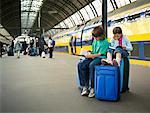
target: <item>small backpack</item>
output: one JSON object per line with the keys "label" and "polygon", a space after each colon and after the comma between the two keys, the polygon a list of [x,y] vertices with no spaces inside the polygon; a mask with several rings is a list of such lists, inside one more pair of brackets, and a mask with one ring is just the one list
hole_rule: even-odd
{"label": "small backpack", "polygon": [[55,44],[55,41],[53,39],[52,41],[52,45],[54,48]]}

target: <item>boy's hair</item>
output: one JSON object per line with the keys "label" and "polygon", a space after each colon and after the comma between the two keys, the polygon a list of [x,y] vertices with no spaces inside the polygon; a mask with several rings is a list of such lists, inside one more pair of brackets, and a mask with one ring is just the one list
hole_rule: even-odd
{"label": "boy's hair", "polygon": [[122,34],[122,29],[119,27],[115,27],[113,30],[113,34],[118,34],[116,33],[121,34]]}
{"label": "boy's hair", "polygon": [[92,32],[92,35],[95,37],[100,37],[98,36],[105,38],[105,36],[103,28],[99,26],[98,26],[94,28]]}

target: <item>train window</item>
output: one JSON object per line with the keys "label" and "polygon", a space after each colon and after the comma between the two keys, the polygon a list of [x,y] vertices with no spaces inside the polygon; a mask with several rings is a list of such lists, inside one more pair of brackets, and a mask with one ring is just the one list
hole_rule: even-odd
{"label": "train window", "polygon": [[112,27],[115,23],[114,19],[113,21],[110,22],[112,23],[109,23]]}
{"label": "train window", "polygon": [[139,57],[139,45],[136,43],[132,43],[133,49],[132,53],[131,51],[131,56],[135,57]]}
{"label": "train window", "polygon": [[121,23],[125,21],[125,19],[123,18],[121,18],[113,21],[115,21],[115,23]]}
{"label": "train window", "polygon": [[150,58],[150,50],[149,52],[150,48],[150,42],[145,42],[144,45],[144,56]]}
{"label": "train window", "polygon": [[141,17],[141,14],[139,13],[137,14],[135,14],[127,17],[127,21],[134,21]]}
{"label": "train window", "polygon": [[150,17],[150,10],[147,10],[145,13],[145,17]]}
{"label": "train window", "polygon": [[70,52],[68,50],[68,46],[58,46],[54,48],[55,51],[60,52],[68,52],[66,53]]}
{"label": "train window", "polygon": [[112,26],[111,25],[111,20],[109,20],[108,23],[108,27]]}

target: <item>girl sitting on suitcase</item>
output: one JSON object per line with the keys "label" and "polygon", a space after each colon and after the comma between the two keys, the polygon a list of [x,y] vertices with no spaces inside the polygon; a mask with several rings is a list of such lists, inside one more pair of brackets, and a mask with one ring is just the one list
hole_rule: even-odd
{"label": "girl sitting on suitcase", "polygon": [[[101,59],[104,58],[105,58],[106,53],[109,46],[109,44],[106,38],[105,39],[104,31],[100,26],[93,28],[93,32],[92,34],[95,38],[92,44],[92,53],[85,56],[85,59],[81,62],[78,63],[78,73],[80,81],[80,83],[83,89],[82,90],[81,94],[82,96],[87,95],[89,96],[87,97],[91,97],[90,98],[95,96],[94,93],[94,77],[95,65],[101,64]],[[88,89],[90,89],[90,93],[89,94]],[[89,85],[90,83],[90,87]]]}
{"label": "girl sitting on suitcase", "polygon": [[[103,65],[109,65],[120,66],[120,62],[122,57],[127,57],[129,55],[128,52],[128,51],[132,51],[133,49],[133,48],[130,42],[127,38],[127,37],[122,34],[122,29],[119,27],[115,27],[113,30],[114,37],[113,38],[111,42],[108,50],[107,51],[107,59],[102,59],[102,61],[101,61]],[[116,59],[112,59],[113,55],[115,58]]]}

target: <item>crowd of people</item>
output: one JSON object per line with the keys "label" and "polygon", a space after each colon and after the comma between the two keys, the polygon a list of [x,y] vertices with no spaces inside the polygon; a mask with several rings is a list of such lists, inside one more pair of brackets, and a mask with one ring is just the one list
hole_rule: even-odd
{"label": "crowd of people", "polygon": [[[92,44],[92,52],[89,54],[85,55],[85,58],[78,63],[78,73],[80,81],[80,84],[82,88],[81,95],[83,96],[88,95],[90,98],[95,96],[94,91],[94,74],[95,66],[98,65],[102,65],[100,64],[107,65],[120,66],[120,62],[122,57],[128,57],[129,53],[129,52],[133,50],[131,43],[126,36],[122,33],[122,29],[119,27],[115,27],[113,30],[113,35],[114,35],[110,43],[109,43],[102,27],[98,26],[99,27],[95,27],[92,32],[92,36],[94,37]],[[17,54],[17,58],[20,58],[20,52],[23,52],[24,55],[36,56],[39,55],[43,58],[45,58],[45,54],[48,53],[49,53],[49,58],[53,58],[53,52],[55,44],[55,41],[49,35],[48,39],[47,44],[44,38],[44,36],[43,34],[40,38],[38,37],[35,38],[35,40],[30,40],[30,44],[27,44],[25,40],[23,43],[20,43],[18,39],[17,38],[14,40],[9,48],[8,53],[9,56],[13,56],[14,54],[14,50]],[[75,43],[71,43],[71,42],[75,42],[73,41],[70,42],[71,49],[71,53],[75,53],[75,49],[72,48],[74,44]],[[70,40],[74,40],[72,36]]]}
{"label": "crowd of people", "polygon": [[17,58],[20,58],[20,53],[23,53],[23,55],[35,56],[39,56],[38,55],[43,58],[45,58],[45,54],[49,54],[49,58],[52,58],[53,56],[53,52],[55,44],[55,41],[50,37],[52,36],[47,37],[49,38],[47,42],[46,43],[45,38],[43,34],[39,39],[39,37],[35,37],[34,39],[32,38],[28,44],[24,38],[24,41],[22,42],[20,42],[18,38],[15,38],[15,40],[13,40],[10,46],[9,45],[7,52],[9,57],[10,56],[14,56],[14,52],[15,54],[16,52]]}

